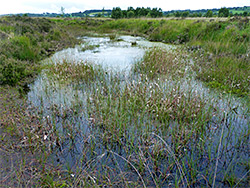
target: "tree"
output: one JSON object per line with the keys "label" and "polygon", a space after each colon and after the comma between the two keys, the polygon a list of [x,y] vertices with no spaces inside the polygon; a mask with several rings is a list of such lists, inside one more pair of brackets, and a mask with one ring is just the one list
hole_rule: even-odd
{"label": "tree", "polygon": [[128,7],[127,11],[130,12],[128,11],[133,11],[134,12],[135,11],[133,7]]}
{"label": "tree", "polygon": [[248,16],[248,12],[246,11],[244,11],[243,14],[244,17],[247,17]]}
{"label": "tree", "polygon": [[160,8],[159,7],[158,13],[158,17],[163,17],[163,10]]}
{"label": "tree", "polygon": [[127,11],[126,10],[122,10],[122,18],[127,18]]}
{"label": "tree", "polygon": [[60,12],[62,15],[63,17],[65,14],[65,8],[63,7],[61,7]]}
{"label": "tree", "polygon": [[178,10],[175,14],[175,17],[180,17],[181,15],[181,14]]}
{"label": "tree", "polygon": [[117,8],[113,8],[111,15],[112,18],[117,19],[122,18],[122,11],[120,7],[115,7]]}
{"label": "tree", "polygon": [[212,10],[208,10],[206,14],[205,13],[205,17],[213,17],[213,11]]}
{"label": "tree", "polygon": [[100,16],[105,17],[105,11],[104,6],[102,10],[102,15]]}
{"label": "tree", "polygon": [[228,9],[224,7],[225,8],[221,8],[219,11],[219,15],[218,13],[219,17],[228,17],[229,15],[229,9]]}
{"label": "tree", "polygon": [[146,16],[147,18],[151,18],[152,17],[149,11],[148,14]]}
{"label": "tree", "polygon": [[102,17],[102,15],[103,14],[99,13],[94,16],[98,17]]}
{"label": "tree", "polygon": [[198,13],[197,17],[198,15],[198,17],[202,17],[202,13]]}
{"label": "tree", "polygon": [[182,17],[188,17],[189,15],[189,11],[186,11],[182,13]]}
{"label": "tree", "polygon": [[127,16],[128,18],[132,18],[136,16],[135,15],[134,11],[128,11]]}
{"label": "tree", "polygon": [[151,17],[156,18],[157,16],[157,8],[154,8],[152,9],[150,15],[151,13]]}

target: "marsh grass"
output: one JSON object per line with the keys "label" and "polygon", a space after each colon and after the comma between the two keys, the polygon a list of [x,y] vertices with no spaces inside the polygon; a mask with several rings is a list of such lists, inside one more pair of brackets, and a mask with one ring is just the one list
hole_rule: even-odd
{"label": "marsh grass", "polygon": [[[126,160],[131,160],[133,166],[137,168],[142,177],[154,177],[151,183],[163,186],[165,182],[177,181],[176,183],[180,185],[194,185],[201,183],[201,181],[197,181],[198,174],[204,172],[208,178],[204,178],[202,182],[208,185],[212,184],[212,168],[204,167],[207,159],[211,165],[215,165],[214,160],[217,156],[216,151],[211,154],[211,150],[205,151],[210,144],[209,138],[213,133],[207,130],[212,130],[214,124],[219,126],[221,120],[218,114],[218,108],[196,93],[191,92],[187,93],[173,83],[164,85],[165,80],[150,78],[140,73],[136,79],[132,76],[124,81],[124,77],[119,74],[107,74],[90,87],[90,95],[87,100],[88,110],[91,125],[102,131],[95,133],[107,148],[115,150],[117,144],[121,149],[117,151],[125,151]],[[168,156],[163,145],[158,142],[150,136],[151,131],[162,135],[162,137],[170,142],[171,150],[178,156],[177,160],[181,162],[182,166],[178,168],[175,160],[170,156],[168,160],[169,167],[174,173],[165,174],[160,167],[164,169],[161,164],[167,159],[163,156]],[[183,184],[183,180],[179,181],[182,176],[189,180]],[[209,159],[205,157],[205,163],[198,163],[206,155]],[[177,173],[181,167],[183,174]],[[214,119],[215,114],[219,119]],[[167,177],[169,178],[163,179],[159,177]],[[204,171],[197,170],[202,168]]]}
{"label": "marsh grass", "polygon": [[[142,61],[136,63],[129,74],[115,71],[109,71],[102,67],[88,62],[70,62],[66,60],[59,62],[51,62],[51,65],[46,65],[31,90],[37,89],[36,104],[30,104],[25,101],[16,103],[10,100],[1,116],[1,139],[2,143],[0,152],[6,157],[1,162],[2,173],[1,184],[12,187],[22,186],[31,187],[39,185],[43,187],[95,187],[99,186],[136,187],[191,187],[233,186],[249,186],[249,170],[249,111],[243,102],[225,94],[219,94],[215,91],[211,91],[195,80],[193,72],[196,71],[200,79],[209,71],[205,69],[210,65],[215,67],[216,61],[202,65],[194,66],[185,51],[181,56],[179,51],[167,51],[159,48],[148,51]],[[106,22],[98,28],[117,29],[122,25],[128,32],[141,33],[163,40],[161,33],[165,30],[156,28],[162,26],[169,30],[177,23],[182,27],[189,27],[195,31],[181,28],[179,32],[187,32],[183,34],[171,36],[171,40],[180,40],[176,43],[192,42],[192,36],[186,35],[194,33],[199,27],[208,32],[202,35],[195,34],[198,43],[204,44],[202,40],[211,40],[218,45],[216,37],[208,31],[216,30],[217,34],[223,33],[228,23],[206,23],[189,21],[185,23],[180,20],[175,20],[171,22],[172,27],[166,27],[167,22],[158,20],[118,20]],[[214,77],[217,76],[219,84],[223,78],[222,73],[217,74],[219,69],[214,69]],[[242,64],[242,73],[247,74],[247,65],[245,60]],[[220,65],[224,62],[224,56],[220,57],[222,52],[215,54],[217,60],[222,59]],[[239,70],[233,61],[227,59],[227,65],[236,66],[235,71]],[[65,22],[75,28],[76,19]],[[81,20],[92,27],[94,23],[87,20]],[[209,55],[205,53],[204,62],[209,59]],[[198,51],[199,55],[204,56],[203,50]],[[6,169],[6,164],[10,164],[11,170]],[[58,24],[66,24],[61,20],[57,20]],[[16,138],[15,143],[8,138]],[[3,91],[3,97],[7,91],[8,89]],[[27,97],[33,97],[31,92]],[[240,75],[236,78],[241,80]]]}
{"label": "marsh grass", "polygon": [[[198,58],[197,64],[198,68],[193,70],[201,70],[201,72],[197,71],[198,75],[197,79],[207,82],[209,87],[216,88],[228,93],[232,93],[249,98],[249,79],[248,77],[250,68],[249,67],[249,42],[250,38],[249,33],[249,19],[239,19],[235,18],[230,20],[216,21],[207,19],[205,20],[163,20],[131,19],[109,20],[101,25],[99,29],[108,32],[125,32],[129,34],[143,36],[148,39],[154,41],[159,41],[174,44],[185,44],[192,51],[199,51],[199,53],[194,55],[194,58]],[[207,76],[211,76],[208,80]]]}
{"label": "marsh grass", "polygon": [[[199,61],[202,63],[198,63],[195,65],[200,66],[202,66],[201,71],[198,72],[197,78],[198,78],[207,83],[210,87],[214,88],[218,88],[224,91],[235,94],[239,96],[247,97],[249,98],[249,75],[248,71],[250,67],[249,66],[248,60],[249,58],[247,56],[240,59],[224,56],[220,57],[217,57],[211,60]],[[234,63],[232,62],[237,62],[238,63]],[[227,75],[226,77],[224,76]]]}
{"label": "marsh grass", "polygon": [[102,69],[99,65],[94,66],[90,63],[87,62],[69,63],[65,60],[63,60],[62,63],[57,63],[56,65],[52,64],[48,64],[46,73],[47,73],[48,76],[58,80],[61,80],[63,83],[68,82],[72,83],[73,82],[79,83],[80,81],[85,82],[91,82],[95,81],[95,80],[98,75],[99,70]]}
{"label": "marsh grass", "polygon": [[[248,174],[242,161],[247,159],[249,132],[247,126],[250,119],[242,117],[240,107],[230,106],[233,101],[213,95],[209,95],[206,90],[198,89],[192,81],[189,68],[190,64],[186,55],[181,56],[158,48],[147,52],[143,60],[136,63],[130,74],[119,72],[110,72],[99,66],[85,62],[69,62],[65,60],[61,62],[52,62],[43,72],[41,80],[44,85],[45,93],[40,92],[38,105],[20,106],[16,111],[12,119],[9,115],[3,124],[9,133],[15,134],[18,140],[14,146],[9,143],[7,137],[2,137],[6,144],[4,151],[13,147],[29,154],[26,158],[20,156],[21,162],[6,176],[0,181],[5,185],[33,186],[38,184],[45,187],[75,186],[82,187],[105,186],[133,187],[152,186],[156,187],[173,186],[182,187],[203,186],[222,185],[247,185]],[[56,95],[58,93],[63,103],[57,101]],[[156,70],[157,74],[151,74],[150,69]],[[150,62],[156,62],[154,68]],[[225,118],[224,111],[229,115]],[[237,165],[237,169],[232,167]]]}
{"label": "marsh grass", "polygon": [[93,45],[85,44],[84,47],[81,48],[82,53],[83,52],[89,50],[93,50],[101,46],[99,45]]}
{"label": "marsh grass", "polygon": [[[177,77],[175,78],[184,77],[185,73],[185,70],[187,66],[187,61],[183,60],[185,59],[180,59],[181,57],[177,51],[166,50],[164,49],[154,48],[148,51],[147,51],[142,62],[137,63],[134,68],[134,72],[136,72],[147,75],[149,79],[154,79],[159,77],[160,76]],[[185,53],[181,54],[184,58],[185,54]],[[151,63],[154,62],[156,63]]]}

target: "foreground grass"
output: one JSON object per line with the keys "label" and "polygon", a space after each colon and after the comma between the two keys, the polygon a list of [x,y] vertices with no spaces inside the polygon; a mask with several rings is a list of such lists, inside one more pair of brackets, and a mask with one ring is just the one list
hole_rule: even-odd
{"label": "foreground grass", "polygon": [[[64,62],[55,64],[44,70],[39,83],[41,90],[35,84],[33,89],[41,91],[29,97],[36,97],[36,104],[32,104],[27,111],[24,105],[15,110],[15,117],[6,119],[3,123],[9,131],[4,130],[3,140],[6,147],[1,146],[3,152],[15,151],[16,155],[20,156],[21,162],[14,165],[10,174],[5,175],[1,183],[7,186],[34,186],[38,184],[45,187],[65,187],[69,186],[88,187],[98,186],[141,187],[153,186],[158,187],[188,187],[199,186],[204,187],[216,185],[231,186],[248,186],[249,174],[248,147],[249,135],[249,113],[244,106],[230,97],[216,95],[201,86],[193,80],[189,70],[190,62],[186,56],[179,56],[174,52],[165,51],[161,49],[153,49],[145,55],[143,60],[135,65],[130,74],[118,72],[108,72],[99,66],[82,62]],[[7,139],[9,134],[15,134],[17,140],[14,144]],[[153,67],[150,62],[156,59],[158,63]],[[151,74],[154,67],[157,73]],[[22,152],[26,153],[23,157]]]}

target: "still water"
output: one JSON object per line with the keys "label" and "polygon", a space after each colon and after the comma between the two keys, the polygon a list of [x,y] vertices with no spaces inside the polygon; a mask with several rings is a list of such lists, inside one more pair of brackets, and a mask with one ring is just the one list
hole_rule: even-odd
{"label": "still water", "polygon": [[[115,167],[111,159],[107,154],[107,150],[98,136],[103,131],[92,127],[89,121],[90,118],[87,112],[86,102],[88,99],[87,91],[83,87],[79,87],[73,84],[63,84],[49,79],[44,72],[40,74],[35,82],[30,86],[31,90],[28,94],[28,100],[31,105],[43,112],[43,117],[55,125],[61,136],[61,145],[55,149],[52,158],[53,161],[59,164],[65,164],[73,169],[80,166],[79,160],[85,158],[91,160],[93,156],[102,156],[95,167],[101,172],[101,167],[104,162],[111,167]],[[237,164],[249,161],[249,145],[242,145],[240,137],[249,135],[249,126],[250,122],[249,113],[245,107],[241,100],[227,95],[220,95],[216,92],[211,91],[202,84],[193,78],[188,78],[177,82],[169,81],[162,83],[161,87],[170,90],[176,83],[181,89],[185,93],[193,92],[200,96],[205,100],[215,105],[218,112],[214,118],[210,123],[212,128],[211,133],[215,130],[210,139],[210,146],[213,150],[212,155],[216,155],[218,143],[220,142],[221,134],[217,120],[223,116],[228,109],[227,118],[224,131],[226,145],[223,151],[228,151],[222,154],[221,161],[228,163],[230,168],[235,165],[235,170],[240,175],[245,171]],[[44,63],[56,64],[65,61],[72,63],[81,63],[88,62],[101,65],[108,70],[119,72],[128,73],[134,63],[141,60],[148,49],[154,47],[160,47],[170,50],[176,47],[167,44],[150,42],[140,37],[124,36],[120,36],[112,41],[107,35],[106,37],[82,37],[82,44],[72,48],[66,49],[56,53],[50,58],[45,60]],[[113,151],[118,153],[125,158],[127,158],[125,151],[113,148]],[[124,171],[124,160],[118,159],[116,160]],[[75,137],[74,141],[70,140],[67,136],[69,133]],[[85,148],[90,148],[87,156],[83,156],[83,151],[88,150]],[[219,170],[224,171],[223,164],[219,164]],[[241,156],[242,161],[237,162],[236,157]],[[239,150],[235,147],[236,143],[243,149]],[[94,154],[90,152],[94,142]],[[233,155],[237,156],[230,161],[229,157]],[[56,109],[58,115],[52,115]],[[70,115],[65,118],[65,111]],[[162,164],[167,163],[164,158]],[[134,174],[132,180],[138,176]],[[73,115],[75,109],[77,114]],[[214,166],[210,168],[214,169]]]}

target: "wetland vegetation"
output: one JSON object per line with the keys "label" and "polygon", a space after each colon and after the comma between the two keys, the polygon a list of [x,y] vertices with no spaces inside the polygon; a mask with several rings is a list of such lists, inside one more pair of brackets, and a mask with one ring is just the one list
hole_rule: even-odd
{"label": "wetland vegetation", "polygon": [[[249,140],[250,114],[249,110],[250,102],[250,24],[247,18],[221,20],[201,19],[188,20],[184,19],[87,19],[59,18],[53,19],[17,17],[1,17],[0,22],[1,50],[0,65],[0,100],[1,138],[0,153],[1,174],[0,184],[4,187],[85,187],[218,187],[248,187],[250,182]],[[115,57],[119,47],[123,55],[140,54],[140,58],[128,63],[128,67],[112,68],[96,59],[109,54],[110,48]],[[54,54],[55,52],[70,47],[68,56],[62,56],[64,51]],[[157,45],[143,45],[146,40],[157,42]],[[135,37],[122,37],[129,34]],[[89,54],[90,59],[84,59]],[[123,52],[131,50],[128,54]]]}

